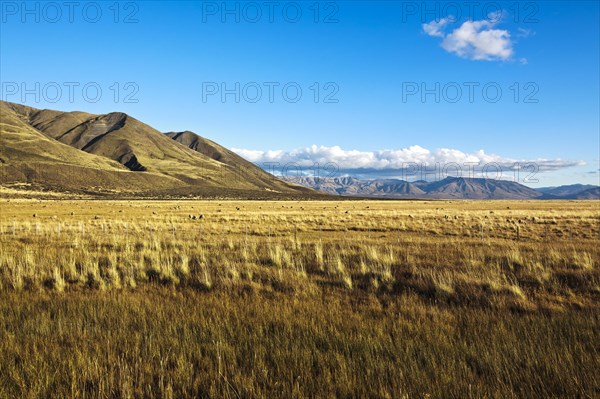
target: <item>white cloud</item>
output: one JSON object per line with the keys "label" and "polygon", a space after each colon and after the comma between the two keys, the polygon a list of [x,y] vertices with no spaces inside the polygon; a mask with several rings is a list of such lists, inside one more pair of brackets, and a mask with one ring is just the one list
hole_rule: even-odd
{"label": "white cloud", "polygon": [[[481,172],[485,166],[499,167],[503,170],[512,171],[516,163],[531,165],[535,164],[539,172],[554,171],[570,167],[586,165],[584,161],[578,161],[555,159],[515,159],[487,153],[483,149],[472,153],[467,153],[456,149],[442,148],[432,151],[417,145],[399,149],[389,149],[374,151],[346,150],[338,146],[330,147],[313,145],[309,147],[300,148],[289,151],[262,151],[242,149],[231,149],[239,155],[267,170],[281,171],[287,166],[294,171],[299,167],[304,171],[310,173],[318,163],[322,169],[328,164],[336,167],[338,175],[349,175],[375,178],[389,176],[399,176],[417,165],[421,167],[434,167],[437,163],[440,168],[449,167],[453,164],[457,164],[465,170],[472,168],[476,172]],[[477,166],[464,166],[477,164]]]}
{"label": "white cloud", "polygon": [[443,31],[442,33],[442,28],[448,24],[449,23],[449,19],[447,18],[443,18],[438,21],[434,20],[426,24],[422,25],[424,32],[430,36],[439,37],[444,37],[445,35]]}
{"label": "white cloud", "polygon": [[529,29],[519,28],[517,30],[517,35],[515,36],[522,38],[526,38],[530,36],[535,35],[535,32]]}
{"label": "white cloud", "polygon": [[434,21],[422,25],[423,31],[430,36],[442,38],[441,47],[449,52],[464,58],[474,60],[484,60],[491,61],[500,60],[505,61],[511,59],[514,54],[510,31],[494,28],[498,21],[494,20],[467,21],[450,33],[447,33],[442,30],[448,23],[449,19],[443,19],[438,22]]}

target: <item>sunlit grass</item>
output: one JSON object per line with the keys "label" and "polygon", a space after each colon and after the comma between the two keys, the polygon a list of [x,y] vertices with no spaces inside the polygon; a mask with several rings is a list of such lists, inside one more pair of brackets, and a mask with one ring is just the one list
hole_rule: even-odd
{"label": "sunlit grass", "polygon": [[600,289],[598,211],[596,202],[438,202],[342,201],[303,202],[163,201],[4,201],[0,218],[0,320],[5,326],[0,333],[0,397],[428,397],[593,397],[600,388],[598,347]]}

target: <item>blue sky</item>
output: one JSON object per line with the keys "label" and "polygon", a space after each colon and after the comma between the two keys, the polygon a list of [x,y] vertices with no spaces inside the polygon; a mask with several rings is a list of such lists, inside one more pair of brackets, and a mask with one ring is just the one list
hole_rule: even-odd
{"label": "blue sky", "polygon": [[395,1],[285,2],[154,2],[81,2],[71,10],[61,2],[3,2],[0,40],[2,99],[42,108],[103,113],[121,110],[164,132],[190,130],[212,139],[259,164],[278,162],[281,167],[293,161],[309,174],[312,164],[334,162],[336,173],[367,177],[404,177],[408,165],[478,162],[509,168],[514,162],[535,163],[540,168],[534,180],[521,181],[534,187],[578,182],[597,184],[600,154],[599,9],[598,1],[486,2],[407,2]]}

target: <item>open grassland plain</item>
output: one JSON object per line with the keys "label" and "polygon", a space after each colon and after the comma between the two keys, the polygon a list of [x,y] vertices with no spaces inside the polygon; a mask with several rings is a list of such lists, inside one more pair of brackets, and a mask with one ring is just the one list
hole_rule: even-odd
{"label": "open grassland plain", "polygon": [[0,397],[51,398],[331,397],[430,398],[600,397],[600,205],[598,201],[185,201],[24,200],[4,198],[0,203]]}

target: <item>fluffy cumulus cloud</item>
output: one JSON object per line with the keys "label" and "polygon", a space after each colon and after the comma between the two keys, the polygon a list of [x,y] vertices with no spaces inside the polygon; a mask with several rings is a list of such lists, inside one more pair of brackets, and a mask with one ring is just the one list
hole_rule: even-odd
{"label": "fluffy cumulus cloud", "polygon": [[441,45],[444,50],[464,58],[473,60],[504,61],[510,60],[514,54],[510,31],[495,28],[499,21],[492,18],[478,21],[467,21],[449,32],[446,29],[451,23],[450,19],[446,18],[438,21],[432,21],[422,25],[423,31],[429,36],[441,38]]}
{"label": "fluffy cumulus cloud", "polygon": [[[262,151],[242,149],[233,149],[237,154],[275,174],[301,174],[310,175],[314,173],[316,165],[327,172],[335,171],[338,176],[346,175],[365,178],[382,178],[386,177],[405,178],[418,177],[425,170],[446,170],[448,175],[452,175],[459,168],[463,177],[476,177],[486,173],[500,171],[505,175],[513,176],[516,166],[527,172],[544,172],[560,170],[569,167],[586,165],[583,161],[576,161],[556,159],[515,159],[487,153],[483,149],[473,153],[468,153],[455,149],[443,148],[432,151],[417,145],[399,149],[390,149],[374,151],[345,150],[338,146],[330,147],[313,145],[309,147],[300,148],[289,151]],[[467,176],[468,171],[473,176]]]}

